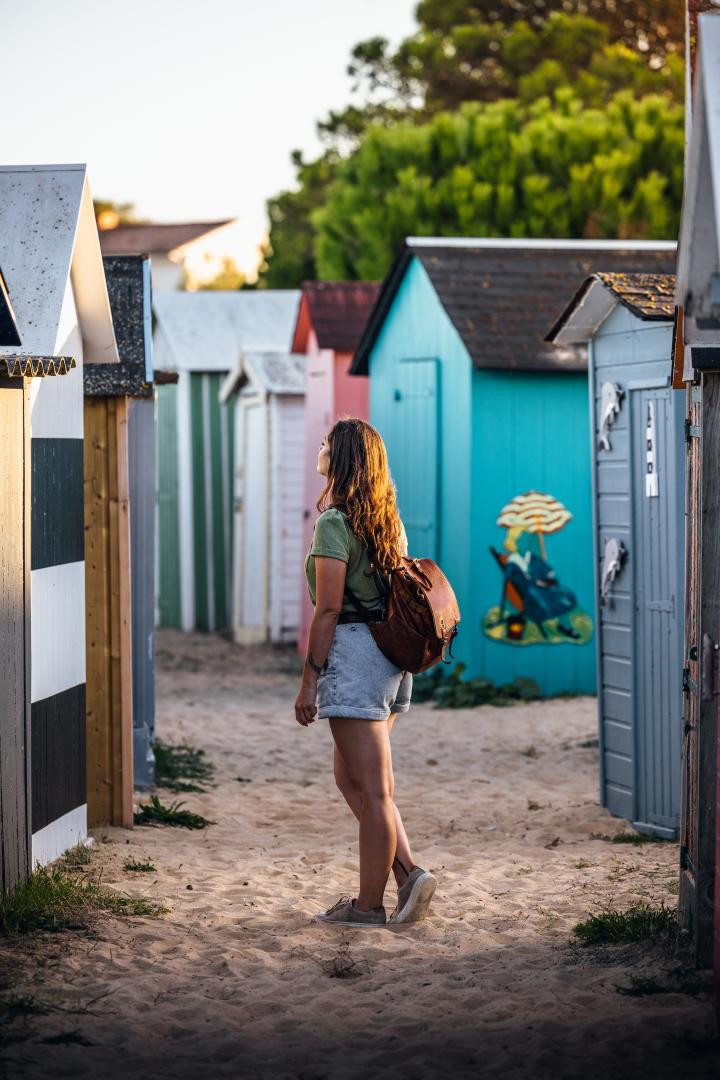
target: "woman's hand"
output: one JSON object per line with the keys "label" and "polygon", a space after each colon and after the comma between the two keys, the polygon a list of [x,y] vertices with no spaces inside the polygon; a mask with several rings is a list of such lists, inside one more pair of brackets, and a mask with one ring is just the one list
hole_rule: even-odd
{"label": "woman's hand", "polygon": [[308,679],[305,674],[295,701],[295,714],[297,722],[303,726],[309,726],[316,718],[316,709],[317,677],[313,680]]}

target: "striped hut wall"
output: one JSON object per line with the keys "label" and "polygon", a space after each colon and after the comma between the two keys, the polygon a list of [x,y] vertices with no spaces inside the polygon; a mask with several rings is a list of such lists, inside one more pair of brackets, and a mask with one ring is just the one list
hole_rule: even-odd
{"label": "striped hut wall", "polygon": [[64,300],[56,352],[76,357],[78,367],[63,377],[35,379],[31,386],[31,783],[32,859],[34,865],[47,863],[87,836],[85,736],[85,583],[83,513],[83,396],[82,345],[72,287],[68,281]]}

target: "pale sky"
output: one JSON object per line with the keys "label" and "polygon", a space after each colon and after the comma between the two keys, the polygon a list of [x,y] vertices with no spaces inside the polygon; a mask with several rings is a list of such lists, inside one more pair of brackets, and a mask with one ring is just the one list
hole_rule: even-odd
{"label": "pale sky", "polygon": [[350,80],[345,73],[352,45],[378,34],[396,41],[413,30],[415,0],[0,0],[3,100],[0,159],[3,164],[87,162],[93,196],[135,203],[138,214],[159,221],[241,218],[231,248],[243,268],[252,267],[265,227],[264,199],[293,182],[289,151],[299,147],[309,155],[319,149],[314,121],[350,101]]}

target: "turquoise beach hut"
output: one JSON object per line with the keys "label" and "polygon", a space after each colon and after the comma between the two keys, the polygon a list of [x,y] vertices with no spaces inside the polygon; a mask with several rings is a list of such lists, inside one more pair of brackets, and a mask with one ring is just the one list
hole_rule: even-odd
{"label": "turquoise beach hut", "polygon": [[411,553],[438,560],[455,587],[463,617],[454,651],[470,677],[483,675],[503,684],[521,675],[535,679],[544,694],[596,692],[591,465],[586,347],[551,345],[542,339],[579,281],[600,270],[661,272],[673,270],[675,245],[655,242],[409,238],[390,269],[353,360],[352,373],[370,375],[370,418],[386,441]]}

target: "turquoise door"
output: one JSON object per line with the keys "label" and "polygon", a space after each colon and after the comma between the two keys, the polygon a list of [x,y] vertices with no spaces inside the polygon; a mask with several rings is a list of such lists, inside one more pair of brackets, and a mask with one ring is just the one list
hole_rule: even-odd
{"label": "turquoise door", "polygon": [[384,433],[388,450],[391,471],[397,487],[399,508],[408,537],[410,556],[427,557],[437,561],[440,541],[438,508],[440,464],[439,459],[439,365],[435,358],[407,358],[396,364],[393,371],[393,406],[386,412],[391,420]]}

